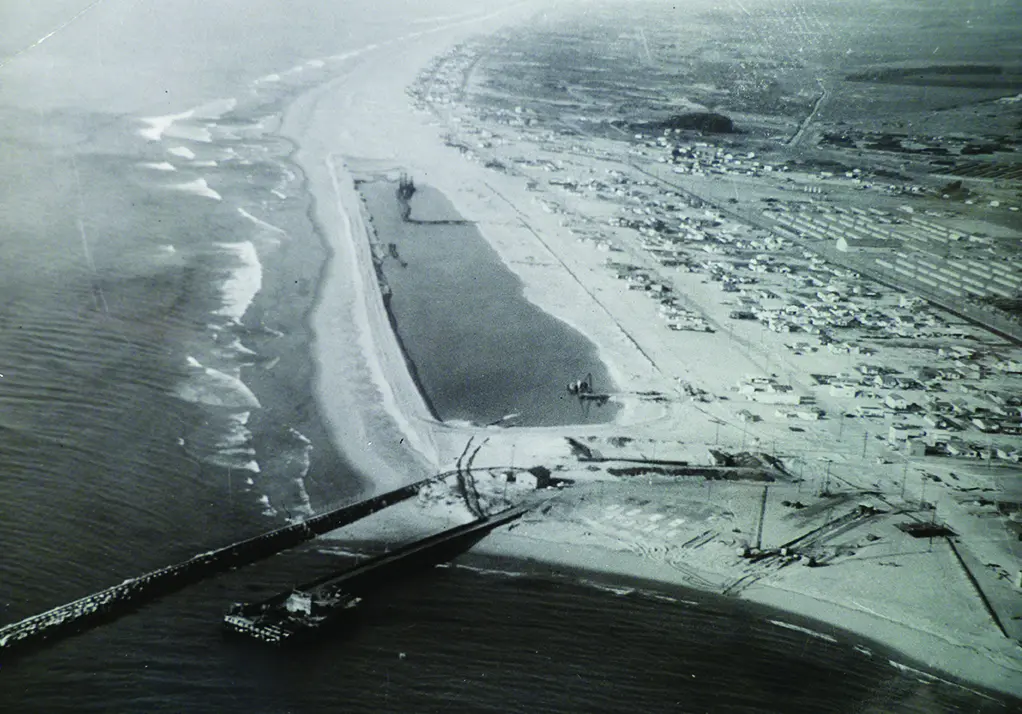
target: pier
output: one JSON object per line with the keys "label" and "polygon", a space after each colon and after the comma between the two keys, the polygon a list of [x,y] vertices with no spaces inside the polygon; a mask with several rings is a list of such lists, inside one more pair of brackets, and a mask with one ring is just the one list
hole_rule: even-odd
{"label": "pier", "polygon": [[395,578],[428,568],[451,559],[462,553],[493,529],[521,517],[531,507],[517,506],[440,532],[371,558],[338,573],[332,573],[256,603],[235,603],[224,617],[224,627],[228,633],[253,639],[258,642],[278,646],[300,642],[355,622],[354,612],[362,598],[378,587]]}
{"label": "pier", "polygon": [[416,495],[420,487],[444,474],[419,481],[400,488],[331,510],[321,514],[227,546],[199,554],[186,561],[152,571],[74,601],[0,628],[0,654],[26,648],[44,641],[76,633],[124,614],[144,603],[216,574],[256,562],[365,517],[377,511]]}

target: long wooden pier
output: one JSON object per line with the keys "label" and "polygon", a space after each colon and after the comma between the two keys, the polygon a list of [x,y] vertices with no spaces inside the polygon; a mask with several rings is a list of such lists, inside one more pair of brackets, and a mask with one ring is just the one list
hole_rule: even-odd
{"label": "long wooden pier", "polygon": [[416,495],[421,486],[444,475],[422,480],[397,489],[337,508],[302,521],[195,556],[189,560],[152,571],[74,601],[0,628],[0,653],[26,648],[46,640],[77,633],[130,611],[142,604],[213,575],[256,562],[330,531],[358,520],[386,507]]}

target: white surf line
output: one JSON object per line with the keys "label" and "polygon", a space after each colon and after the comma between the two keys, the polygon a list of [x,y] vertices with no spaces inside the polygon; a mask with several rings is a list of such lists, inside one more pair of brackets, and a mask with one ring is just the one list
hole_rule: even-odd
{"label": "white surf line", "polygon": [[100,4],[103,0],[96,0],[74,15],[64,23],[31,44],[19,50],[0,62],[1,69],[14,59],[40,45],[67,27],[96,6]]}
{"label": "white surf line", "polygon": [[831,635],[789,623],[779,620],[768,620],[769,623],[782,628],[798,632],[820,639],[830,642],[835,643],[839,641]]}
{"label": "white surf line", "polygon": [[204,178],[200,178],[193,181],[173,185],[169,187],[174,190],[198,196],[212,199],[218,201],[222,201],[222,196],[216,191],[210,187]]}
{"label": "white surf line", "polygon": [[268,230],[287,236],[286,231],[259,218],[246,211],[244,208],[238,207],[237,210],[239,214],[253,223]]}

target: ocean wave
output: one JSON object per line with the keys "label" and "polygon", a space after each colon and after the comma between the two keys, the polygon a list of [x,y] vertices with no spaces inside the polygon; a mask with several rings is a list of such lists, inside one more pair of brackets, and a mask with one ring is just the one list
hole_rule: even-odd
{"label": "ocean wave", "polygon": [[191,112],[194,117],[212,120],[219,119],[236,108],[238,103],[235,98],[222,98],[207,102],[192,109]]}
{"label": "ocean wave", "polygon": [[306,488],[305,480],[311,468],[311,453],[313,448],[311,440],[293,428],[289,428],[289,434],[300,444],[297,456],[292,455],[291,459],[297,462],[298,472],[293,479],[298,495],[299,503],[297,507],[306,515],[313,515],[314,511],[312,507],[310,496]]}
{"label": "ocean wave", "polygon": [[188,140],[200,143],[213,143],[213,138],[212,134],[206,126],[174,124],[164,132],[168,136],[174,138]]}
{"label": "ocean wave", "polygon": [[[218,344],[213,353],[218,359],[230,360],[245,365],[252,365],[262,361],[259,354],[243,345],[239,337],[233,336],[229,342],[223,343],[218,339]],[[218,330],[216,333],[218,337],[227,333]]]}
{"label": "ocean wave", "polygon": [[192,181],[173,185],[170,187],[174,190],[212,199],[218,201],[222,200],[222,196],[216,191],[210,187],[205,179],[200,178]]}
{"label": "ocean wave", "polygon": [[175,146],[167,149],[167,152],[173,155],[189,160],[193,160],[196,158],[196,154],[191,150],[183,146]]}
{"label": "ocean wave", "polygon": [[268,495],[264,494],[257,500],[264,508],[262,512],[263,515],[269,517],[275,517],[278,513],[277,509],[272,506]]}
{"label": "ocean wave", "polygon": [[239,243],[216,243],[216,247],[233,255],[237,264],[223,285],[221,291],[223,305],[215,314],[241,320],[255,296],[262,287],[262,266],[254,244],[250,240]]}
{"label": "ocean wave", "polygon": [[211,465],[231,470],[236,470],[245,471],[251,473],[260,473],[260,467],[258,463],[254,458],[250,458],[244,453],[237,453],[233,451],[225,451],[223,452],[216,452],[202,457],[202,461]]}
{"label": "ocean wave", "polygon": [[255,395],[240,378],[215,369],[204,366],[192,357],[188,357],[188,363],[192,373],[177,386],[176,394],[182,401],[210,406],[247,411],[262,407]]}
{"label": "ocean wave", "polygon": [[458,563],[450,565],[459,569],[486,575],[515,578],[527,576],[527,572],[489,568]]}
{"label": "ocean wave", "polygon": [[148,126],[139,130],[138,134],[151,141],[160,141],[167,130],[171,128],[176,122],[190,118],[194,114],[194,110],[189,110],[181,113],[154,117],[142,118],[141,121]]}
{"label": "ocean wave", "polygon": [[141,120],[146,126],[139,130],[138,134],[151,141],[161,141],[165,136],[208,143],[213,140],[207,127],[181,123],[196,118],[210,120],[215,120],[234,109],[237,105],[237,101],[233,98],[225,98],[212,101],[179,113],[159,116],[142,118]]}
{"label": "ocean wave", "polygon": [[247,426],[250,415],[249,411],[233,413],[229,415],[223,433],[218,436],[215,442],[215,448],[224,450],[237,449],[243,447],[251,441],[252,435]]}
{"label": "ocean wave", "polygon": [[838,640],[829,634],[823,633],[803,627],[782,621],[776,620],[768,620],[769,623],[782,628],[800,632],[818,639],[824,640],[830,642],[836,643]]}
{"label": "ocean wave", "polygon": [[195,141],[202,143],[208,143],[212,142],[212,136],[206,127],[192,124],[182,124],[196,114],[195,109],[175,114],[144,118],[140,120],[148,126],[139,130],[138,134],[151,141],[161,141],[165,136],[175,138]]}
{"label": "ocean wave", "polygon": [[696,606],[702,604],[697,601],[689,600],[675,597],[657,591],[649,590],[639,590],[639,594],[643,597],[662,602],[673,604]]}
{"label": "ocean wave", "polygon": [[615,586],[590,580],[584,579],[580,581],[580,583],[587,586],[601,591],[606,592],[619,596],[626,596],[631,595],[637,592],[636,588]]}
{"label": "ocean wave", "polygon": [[[239,214],[262,230],[264,239],[269,241],[276,245],[280,245],[280,238],[287,238],[288,234],[282,229],[254,215],[243,208],[238,207],[237,210]],[[273,237],[266,236],[268,234]]]}
{"label": "ocean wave", "polygon": [[143,162],[138,165],[144,168],[166,172],[173,172],[177,170],[175,166],[168,162]]}
{"label": "ocean wave", "polygon": [[939,677],[915,668],[905,665],[894,660],[888,660],[890,665],[907,675],[914,677],[918,682],[930,684],[937,683],[951,686],[974,695],[976,695],[991,701],[998,701],[997,699],[977,690],[947,679]]}

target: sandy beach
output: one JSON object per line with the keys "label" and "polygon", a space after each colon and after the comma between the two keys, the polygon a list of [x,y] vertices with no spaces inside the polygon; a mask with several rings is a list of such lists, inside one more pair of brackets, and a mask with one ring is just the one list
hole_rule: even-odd
{"label": "sandy beach", "polygon": [[[641,435],[648,445],[638,455],[712,464],[706,445],[719,441],[721,408],[678,397],[664,403],[625,398],[614,424],[580,427],[501,429],[439,423],[432,417],[408,370],[390,325],[372,263],[372,232],[353,180],[359,171],[408,174],[441,190],[464,217],[474,221],[511,270],[524,282],[526,298],[591,339],[622,394],[654,390],[677,397],[685,380],[712,375],[724,385],[763,368],[749,353],[736,353],[727,365],[718,365],[707,352],[678,355],[659,333],[625,324],[629,295],[610,295],[615,286],[597,273],[599,264],[552,216],[539,213],[519,182],[469,163],[443,141],[445,126],[436,116],[414,109],[406,91],[426,62],[470,35],[491,32],[533,10],[527,3],[504,13],[465,17],[439,28],[352,54],[352,71],[302,96],[289,110],[282,130],[301,146],[297,155],[315,198],[314,214],[332,254],[313,320],[318,397],[334,441],[379,491],[452,468],[471,442],[478,446],[472,466],[496,474],[509,467],[542,465],[578,482],[516,526],[499,530],[478,546],[478,552],[722,592],[825,622],[874,639],[956,679],[1015,694],[1022,692],[1022,662],[1017,644],[996,634],[966,586],[947,586],[951,559],[935,568],[900,568],[896,578],[869,566],[816,570],[796,567],[757,572],[734,554],[746,541],[759,504],[759,487],[728,483],[718,488],[726,508],[712,508],[703,483],[619,479],[589,468],[566,445],[566,437],[595,439],[606,450],[616,434]],[[334,535],[349,542],[374,541],[421,532],[469,514],[460,508],[431,502],[400,508]],[[636,499],[651,505],[640,528],[638,512],[612,524]],[[746,435],[731,422],[723,438],[734,448]],[[668,489],[680,515],[655,511]],[[704,547],[687,545],[709,530],[718,537]],[[789,532],[766,532],[776,544],[798,530],[789,523]],[[777,485],[773,493],[796,495],[794,484]],[[727,542],[728,530],[745,532]]]}

